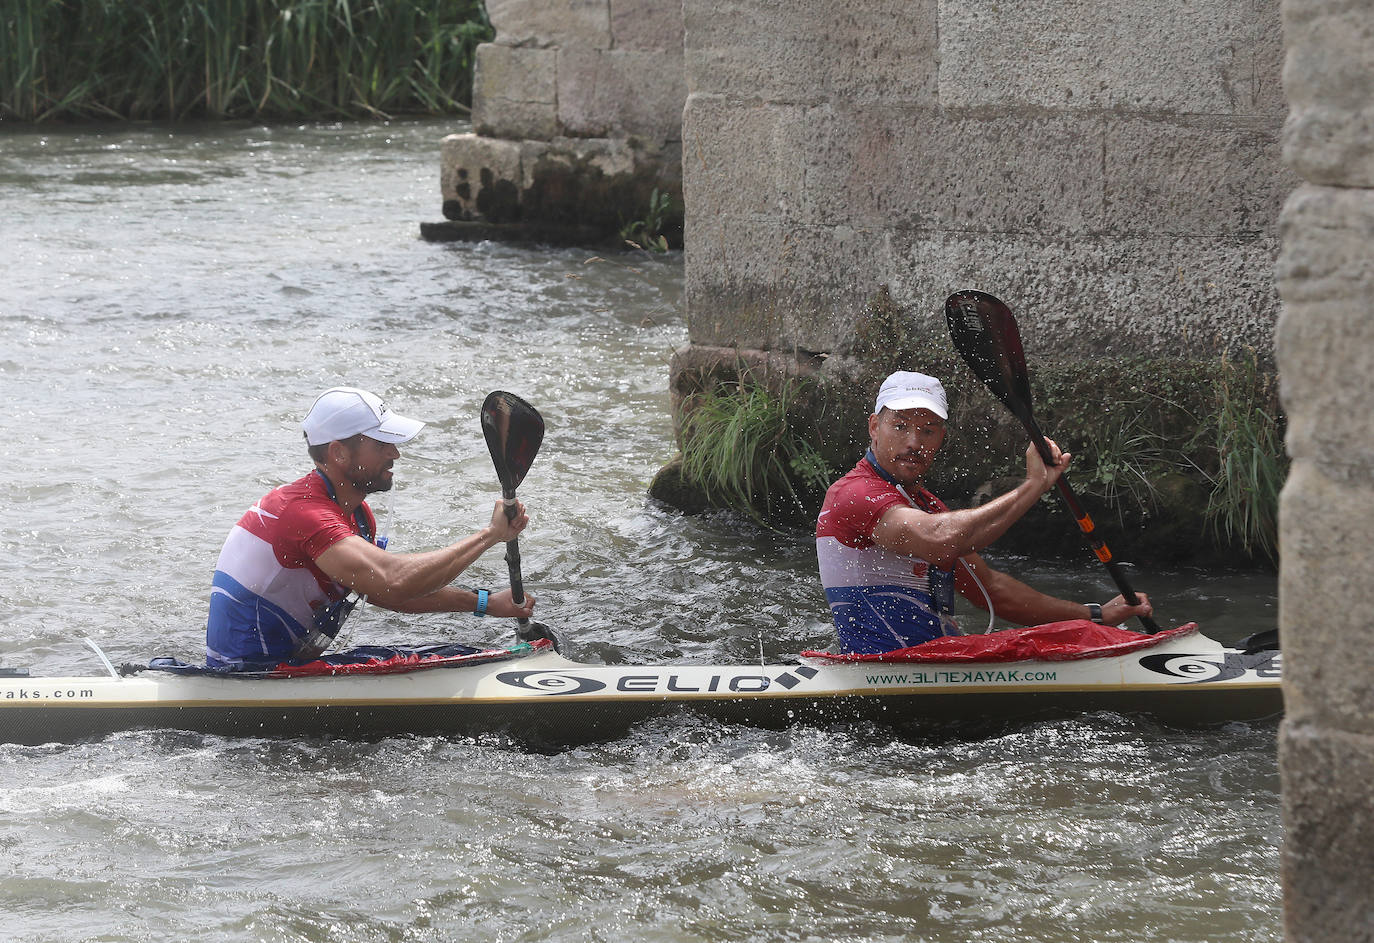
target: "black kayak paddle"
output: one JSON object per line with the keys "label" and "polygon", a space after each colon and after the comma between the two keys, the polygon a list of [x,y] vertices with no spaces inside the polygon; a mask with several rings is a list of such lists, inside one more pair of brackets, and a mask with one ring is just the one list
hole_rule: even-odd
{"label": "black kayak paddle", "polygon": [[[1047,466],[1052,461],[1050,448],[1034,417],[1031,392],[1022,344],[1016,322],[1009,308],[993,295],[973,290],[963,290],[950,295],[945,306],[947,321],[954,346],[978,378],[1022,423]],[[1093,552],[1105,567],[1124,598],[1130,605],[1137,605],[1139,600],[1105,542],[1098,536],[1092,519],[1082,507],[1065,476],[1061,474],[1056,487]],[[1143,615],[1138,617],[1148,633],[1156,633],[1161,630],[1151,617]]]}
{"label": "black kayak paddle", "polygon": [[[495,390],[486,397],[481,410],[481,422],[484,435],[501,487],[508,520],[516,517],[516,490],[527,474],[541,445],[545,429],[544,421],[536,409],[515,394]],[[505,557],[510,579],[512,601],[519,605],[525,600],[518,537],[507,542]],[[525,641],[547,638],[553,641],[557,650],[563,650],[562,639],[548,627],[527,618],[519,618],[516,636]]]}

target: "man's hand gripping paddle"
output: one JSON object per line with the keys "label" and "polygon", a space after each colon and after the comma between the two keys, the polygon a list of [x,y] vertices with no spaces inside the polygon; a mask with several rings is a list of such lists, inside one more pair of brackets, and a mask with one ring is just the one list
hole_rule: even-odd
{"label": "man's hand gripping paddle", "polygon": [[[978,378],[1022,423],[1043,460],[1048,464],[1052,461],[1050,448],[1033,415],[1031,393],[1023,349],[1016,322],[1009,308],[997,298],[979,291],[965,290],[950,295],[944,308],[954,346]],[[1096,533],[1094,523],[1079,502],[1066,477],[1061,475],[1057,482],[1057,488],[1093,552],[1103,564],[1128,604],[1137,605],[1139,600],[1105,542]],[[1148,633],[1160,632],[1159,626],[1147,615],[1138,617]]]}
{"label": "man's hand gripping paddle", "polygon": [[[508,392],[494,391],[487,396],[481,411],[481,422],[485,439],[500,482],[508,520],[516,516],[516,490],[527,474],[542,442],[545,428],[543,419],[535,408],[519,397]],[[518,537],[507,542],[505,557],[509,573],[512,599],[517,605],[523,603],[524,597]],[[563,651],[565,641],[552,629],[536,621],[520,617],[516,636],[525,642],[545,638],[552,640],[556,650]]]}

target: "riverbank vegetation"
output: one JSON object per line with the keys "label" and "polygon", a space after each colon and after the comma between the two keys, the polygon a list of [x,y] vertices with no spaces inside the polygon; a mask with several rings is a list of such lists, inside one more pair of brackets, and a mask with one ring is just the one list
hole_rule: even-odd
{"label": "riverbank vegetation", "polygon": [[1227,542],[1237,542],[1250,552],[1276,562],[1278,551],[1278,501],[1290,467],[1284,444],[1285,422],[1277,407],[1276,379],[1257,370],[1253,359],[1238,365],[1226,364],[1219,381],[1217,413],[1211,431],[1215,438],[1211,445],[1217,461],[1206,515],[1217,536]]}
{"label": "riverbank vegetation", "polygon": [[766,526],[791,523],[810,509],[817,491],[823,494],[830,482],[833,469],[800,431],[801,424],[791,415],[802,402],[800,385],[794,382],[783,384],[776,393],[761,385],[745,384],[718,388],[702,393],[684,419],[682,476],[701,489],[707,504],[735,509]]}
{"label": "riverbank vegetation", "polygon": [[481,0],[139,0],[20,0],[9,5],[0,24],[6,54],[0,57],[0,117],[35,122],[57,119],[142,119],[163,120],[239,118],[282,119],[465,113],[470,105],[474,48],[493,35]]}
{"label": "riverbank vegetation", "polygon": [[[1265,566],[1276,564],[1278,496],[1288,470],[1274,376],[1250,354],[1209,361],[1140,358],[1062,363],[1031,377],[1040,424],[1075,455],[1072,479],[1082,501],[1119,550],[1140,561],[1212,561]],[[682,416],[682,457],[669,481],[676,494],[658,496],[685,509],[729,508],[775,528],[810,528],[829,484],[850,468],[866,446],[864,419],[872,405],[868,395],[892,364],[836,374],[824,382],[777,375],[729,380],[716,372],[688,402]],[[954,506],[975,504],[1014,485],[1021,473],[1024,432],[951,353],[926,362],[948,382],[953,410],[946,445],[928,483]],[[1014,552],[1069,555],[1082,552],[1081,538],[1051,494],[997,544]]]}

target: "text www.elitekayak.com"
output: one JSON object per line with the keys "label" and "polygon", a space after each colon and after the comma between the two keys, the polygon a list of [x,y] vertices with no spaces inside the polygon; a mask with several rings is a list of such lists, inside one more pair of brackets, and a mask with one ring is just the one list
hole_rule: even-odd
{"label": "text www.elitekayak.com", "polygon": [[1057,680],[1057,673],[1053,671],[1029,671],[1017,669],[1001,671],[934,670],[901,674],[879,674],[866,676],[866,683],[873,685],[996,683],[1042,682]]}

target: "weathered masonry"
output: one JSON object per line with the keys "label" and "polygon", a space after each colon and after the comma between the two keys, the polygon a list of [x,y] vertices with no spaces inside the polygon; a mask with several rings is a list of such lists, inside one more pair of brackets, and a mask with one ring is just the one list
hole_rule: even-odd
{"label": "weathered masonry", "polygon": [[1278,308],[1272,275],[1279,208],[1294,179],[1280,162],[1278,137],[1286,106],[1280,83],[1282,51],[1277,0],[1164,0],[1089,2],[726,2],[690,0],[685,4],[688,97],[684,125],[684,171],[688,205],[688,314],[693,345],[829,352],[846,349],[866,300],[879,285],[918,322],[936,322],[948,292],[970,286],[1002,296],[1022,315],[1032,352],[1090,356],[1106,352],[1212,354],[1228,348],[1268,348]]}
{"label": "weathered masonry", "polygon": [[1374,634],[1364,602],[1374,590],[1374,238],[1374,7],[1332,0],[1284,0],[1285,84],[1292,105],[1284,137],[1284,156],[1303,181],[1284,207],[1282,251],[1278,270],[1284,308],[1278,331],[1278,354],[1293,466],[1281,503],[1280,621],[1285,651],[1285,716],[1280,743],[1285,833],[1283,870],[1286,934],[1294,942],[1374,941],[1374,686]]}
{"label": "weathered masonry", "polygon": [[[972,437],[953,443],[936,485],[955,501],[969,500],[1000,471],[978,460],[1005,437],[1004,417],[968,379],[946,336],[942,301],[954,290],[973,287],[999,296],[1016,311],[1035,376],[1062,386],[1044,391],[1056,435],[1079,445],[1108,431],[1090,428],[1101,400],[1120,404],[1117,429],[1167,399],[1174,415],[1145,421],[1179,452],[1214,405],[1220,357],[1257,361],[1268,372],[1279,303],[1273,279],[1280,206],[1297,179],[1281,160],[1279,138],[1285,112],[1278,0],[976,4],[931,0],[848,3],[688,0],[684,5],[687,97],[683,129],[688,344],[674,357],[670,378],[679,426],[703,393],[734,381],[807,384],[820,425],[801,432],[834,468],[852,462],[876,380],[894,367],[923,368],[953,381],[957,426]],[[1203,479],[1169,485],[1153,518],[1198,521],[1208,499]],[[1178,531],[1168,547],[1200,545],[1199,534]],[[669,500],[675,480],[667,473],[655,492]],[[1137,371],[1127,378],[1114,364],[1131,359]]]}
{"label": "weathered masonry", "polygon": [[444,223],[422,226],[425,236],[436,239],[526,239],[555,243],[597,244],[614,241],[622,228],[644,215],[655,189],[671,197],[673,239],[678,242],[681,216],[681,109],[686,94],[682,64],[683,39],[680,6],[651,0],[488,0],[487,9],[497,37],[477,50],[473,100],[473,133],[451,135],[442,142],[441,171]]}

